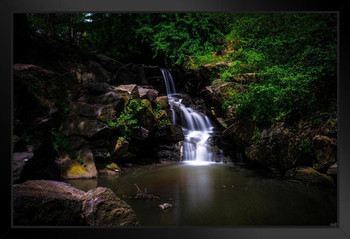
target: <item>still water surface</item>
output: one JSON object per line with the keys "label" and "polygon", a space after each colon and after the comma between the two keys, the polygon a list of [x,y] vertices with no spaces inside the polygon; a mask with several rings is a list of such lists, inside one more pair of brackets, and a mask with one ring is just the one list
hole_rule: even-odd
{"label": "still water surface", "polygon": [[[141,225],[148,226],[327,226],[337,221],[336,188],[309,186],[283,181],[279,179],[267,178],[242,168],[233,165],[213,164],[201,166],[176,163],[156,167],[151,169],[128,172],[118,177],[114,176],[101,176],[95,180],[71,180],[67,183],[85,191],[98,186],[111,188],[119,197],[127,202],[134,210]],[[137,193],[136,183],[140,189],[161,197],[158,201],[134,199],[127,198]],[[163,203],[169,203],[175,206],[164,213],[157,206]]]}

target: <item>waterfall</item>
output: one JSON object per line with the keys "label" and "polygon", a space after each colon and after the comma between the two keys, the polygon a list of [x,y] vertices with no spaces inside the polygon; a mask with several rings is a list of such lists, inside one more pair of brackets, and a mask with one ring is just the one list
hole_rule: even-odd
{"label": "waterfall", "polygon": [[197,164],[208,164],[212,162],[222,161],[220,153],[215,153],[211,151],[210,139],[213,133],[214,128],[209,118],[204,114],[182,104],[181,94],[177,94],[171,73],[167,70],[161,68],[165,84],[168,100],[172,114],[172,124],[180,124],[182,128],[184,136],[184,141],[182,148],[183,161],[188,163]]}

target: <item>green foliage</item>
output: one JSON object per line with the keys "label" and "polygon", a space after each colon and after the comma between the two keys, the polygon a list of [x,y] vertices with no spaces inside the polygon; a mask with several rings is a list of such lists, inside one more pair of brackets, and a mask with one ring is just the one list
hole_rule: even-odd
{"label": "green foliage", "polygon": [[157,115],[161,115],[162,110],[162,106],[159,102],[153,110],[154,115],[157,116]]}
{"label": "green foliage", "polygon": [[139,112],[145,108],[145,105],[143,101],[138,101],[134,99],[129,101],[123,112],[117,117],[116,121],[108,121],[107,123],[110,127],[114,128],[118,128],[124,133],[124,137],[119,137],[123,139],[124,139],[129,136],[132,131],[140,128],[140,126],[138,123],[137,117],[136,117]]}
{"label": "green foliage", "polygon": [[226,42],[235,42],[236,46],[235,54],[229,53],[227,57],[232,63],[231,67],[223,69],[219,73],[222,81],[231,81],[232,75],[255,72],[260,80],[258,84],[251,84],[248,91],[232,96],[224,103],[223,108],[227,108],[230,104],[237,104],[235,112],[238,117],[251,118],[262,123],[271,123],[277,120],[292,120],[312,112],[318,108],[325,108],[331,103],[330,96],[335,100],[336,88],[336,19],[334,14],[239,14],[232,21],[232,31],[226,37]]}
{"label": "green foliage", "polygon": [[261,139],[261,131],[258,127],[254,132],[254,134],[253,139],[255,143],[259,142]]}
{"label": "green foliage", "polygon": [[306,153],[310,153],[314,150],[314,146],[311,140],[307,138],[303,140],[300,146],[300,147],[302,151],[302,152]]}
{"label": "green foliage", "polygon": [[52,134],[54,138],[53,139],[53,147],[60,156],[63,152],[67,152],[70,153],[71,151],[71,149],[68,141],[67,138],[63,132],[56,130],[56,128],[52,128],[51,133]]}
{"label": "green foliage", "polygon": [[83,160],[79,154],[76,159],[82,166],[86,167],[86,165],[84,161]]}
{"label": "green foliage", "polygon": [[[327,111],[336,100],[337,44],[337,23],[336,14],[328,13],[268,13],[260,14],[186,13],[111,13],[81,13],[77,14],[28,14],[31,27],[39,34],[66,39],[67,32],[75,32],[81,48],[102,52],[124,62],[137,62],[173,66],[178,65],[188,68],[197,69],[206,64],[229,63],[227,67],[218,67],[213,70],[216,75],[210,78],[215,79],[220,78],[222,82],[232,82],[235,76],[247,73],[255,73],[259,83],[251,83],[247,91],[232,92],[223,106],[224,110],[230,105],[236,105],[234,113],[239,117],[251,118],[260,123],[269,124],[277,120],[293,120],[317,111]],[[132,113],[126,110],[116,122],[112,121],[107,123],[112,127],[118,127],[127,132],[137,124],[137,120],[132,117]],[[40,91],[40,83],[32,89]]]}

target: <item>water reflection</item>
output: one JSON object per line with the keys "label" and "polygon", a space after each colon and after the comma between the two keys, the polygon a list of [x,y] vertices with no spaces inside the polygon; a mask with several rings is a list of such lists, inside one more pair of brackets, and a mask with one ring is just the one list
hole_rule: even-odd
{"label": "water reflection", "polygon": [[[331,223],[336,222],[337,215],[336,192],[335,188],[308,186],[285,182],[280,180],[259,177],[253,173],[232,166],[213,164],[202,166],[196,166],[180,163],[126,174],[119,177],[101,176],[98,180],[73,180],[68,183],[85,191],[97,186],[101,186],[110,188],[133,208],[142,225],[167,226],[177,226],[181,225],[188,226],[278,226],[327,226]],[[132,196],[136,194],[135,184],[153,194],[160,196],[160,201],[130,199],[124,195]],[[158,205],[166,202],[175,205],[170,211],[166,212],[159,210]]]}

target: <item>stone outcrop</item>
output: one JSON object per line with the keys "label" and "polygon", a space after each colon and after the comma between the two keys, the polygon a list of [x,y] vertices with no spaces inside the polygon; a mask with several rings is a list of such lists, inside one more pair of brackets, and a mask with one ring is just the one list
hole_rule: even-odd
{"label": "stone outcrop", "polygon": [[325,174],[323,174],[310,167],[299,167],[297,168],[288,170],[286,173],[286,177],[292,179],[300,181],[307,184],[326,185],[333,185],[334,181],[333,181],[332,177],[329,176]]}
{"label": "stone outcrop", "polygon": [[85,226],[130,226],[139,225],[134,213],[130,206],[116,196],[110,189],[99,187],[86,192],[79,190],[66,183],[54,181],[42,180],[31,180],[21,184],[15,184],[13,188],[14,204],[14,225],[23,226],[51,226],[58,225],[62,226],[66,225]]}

